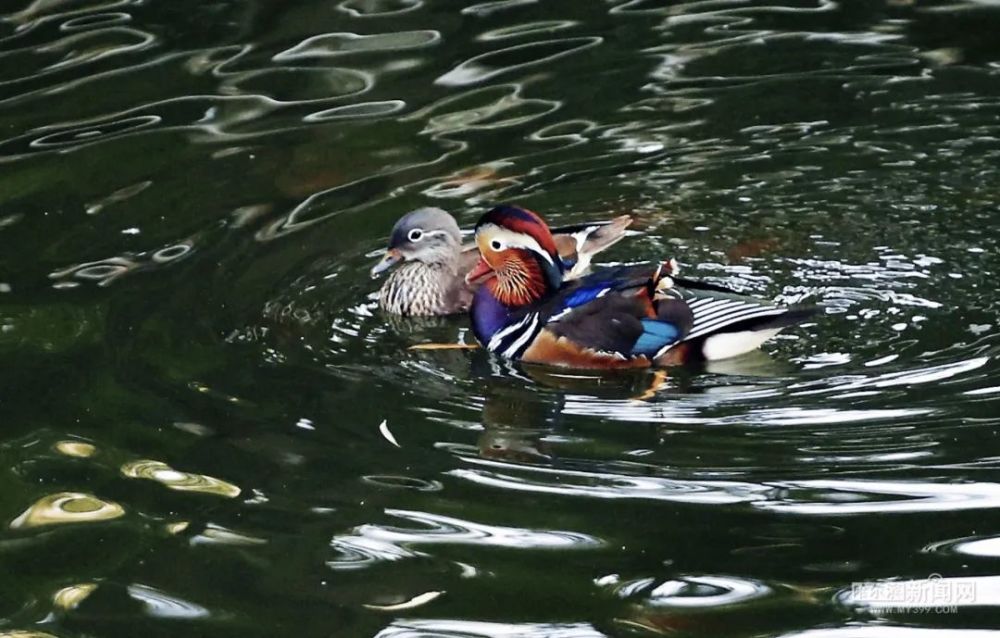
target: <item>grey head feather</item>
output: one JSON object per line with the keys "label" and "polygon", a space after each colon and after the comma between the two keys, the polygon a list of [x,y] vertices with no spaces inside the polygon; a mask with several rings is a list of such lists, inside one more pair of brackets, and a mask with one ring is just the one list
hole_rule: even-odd
{"label": "grey head feather", "polygon": [[457,223],[451,215],[442,209],[428,207],[415,210],[403,216],[393,228],[388,248],[397,251],[404,261],[389,277],[380,291],[380,306],[390,313],[410,316],[451,314],[466,311],[471,300],[471,292],[464,283],[464,272],[459,273],[462,236]]}
{"label": "grey head feather", "polygon": [[450,214],[440,208],[426,207],[409,212],[400,219],[393,228],[388,248],[398,250],[406,261],[417,261],[428,264],[446,264],[450,266],[457,264],[462,239],[458,224]]}

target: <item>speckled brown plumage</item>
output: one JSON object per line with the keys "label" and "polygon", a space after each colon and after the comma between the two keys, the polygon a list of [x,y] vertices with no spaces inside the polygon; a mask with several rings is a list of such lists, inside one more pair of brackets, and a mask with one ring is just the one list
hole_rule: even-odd
{"label": "speckled brown plumage", "polygon": [[388,278],[379,292],[379,305],[386,312],[406,316],[428,316],[454,314],[467,311],[472,298],[472,291],[464,282],[464,275],[460,276],[454,265],[437,263],[408,262],[398,267]]}

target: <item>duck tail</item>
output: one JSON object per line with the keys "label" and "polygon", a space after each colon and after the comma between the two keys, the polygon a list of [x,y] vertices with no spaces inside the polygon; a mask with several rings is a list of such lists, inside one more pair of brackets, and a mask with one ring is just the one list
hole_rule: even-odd
{"label": "duck tail", "polygon": [[560,254],[567,268],[564,279],[574,279],[587,272],[594,255],[606,249],[623,238],[626,229],[633,221],[632,216],[624,215],[607,221],[552,228]]}
{"label": "duck tail", "polygon": [[622,215],[597,226],[584,236],[582,244],[579,249],[579,253],[591,256],[608,248],[622,239],[625,235],[625,230],[633,223],[633,218],[629,215]]}
{"label": "duck tail", "polygon": [[762,330],[780,329],[792,326],[803,322],[811,318],[821,312],[822,306],[802,305],[788,307],[785,313],[775,317],[765,318],[756,322],[750,322],[752,324],[741,328],[755,331]]}
{"label": "duck tail", "polygon": [[706,333],[691,343],[697,353],[705,360],[709,361],[730,358],[754,350],[785,328],[798,324],[812,317],[823,309],[819,306],[793,306],[785,308],[780,314],[750,318],[733,322]]}

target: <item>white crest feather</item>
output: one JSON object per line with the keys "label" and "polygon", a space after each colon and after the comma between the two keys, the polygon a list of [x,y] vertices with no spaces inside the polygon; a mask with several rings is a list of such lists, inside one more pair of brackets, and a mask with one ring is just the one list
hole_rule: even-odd
{"label": "white crest feather", "polygon": [[513,231],[501,227],[494,224],[486,224],[477,232],[489,234],[490,241],[498,240],[503,243],[504,249],[517,248],[530,250],[543,258],[550,264],[554,264],[552,256],[542,248],[536,239],[527,234]]}

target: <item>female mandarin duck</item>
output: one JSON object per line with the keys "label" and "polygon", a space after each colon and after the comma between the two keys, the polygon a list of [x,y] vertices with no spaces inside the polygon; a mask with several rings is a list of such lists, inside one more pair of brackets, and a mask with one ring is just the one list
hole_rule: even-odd
{"label": "female mandarin duck", "polygon": [[[455,219],[443,210],[435,208],[421,208],[406,214],[394,226],[385,255],[370,271],[374,277],[403,261],[380,288],[379,305],[388,313],[413,316],[429,316],[459,313],[468,310],[476,285],[467,283],[465,276],[478,261],[479,255],[474,242],[463,247],[461,233]],[[633,218],[626,215],[608,221],[554,229],[551,233],[555,252],[564,280],[570,280],[586,272],[593,255],[607,248],[622,238]]]}
{"label": "female mandarin duck", "polygon": [[718,360],[752,351],[783,328],[799,322],[817,312],[815,307],[776,307],[737,295],[721,287],[675,278],[676,262],[671,260],[655,268],[645,266],[613,268],[567,283],[553,236],[543,220],[533,212],[513,206],[500,206],[486,213],[476,225],[476,241],[482,258],[467,278],[481,283],[470,308],[475,337],[492,352],[521,361],[581,368],[620,368],[678,364],[694,360]]}

